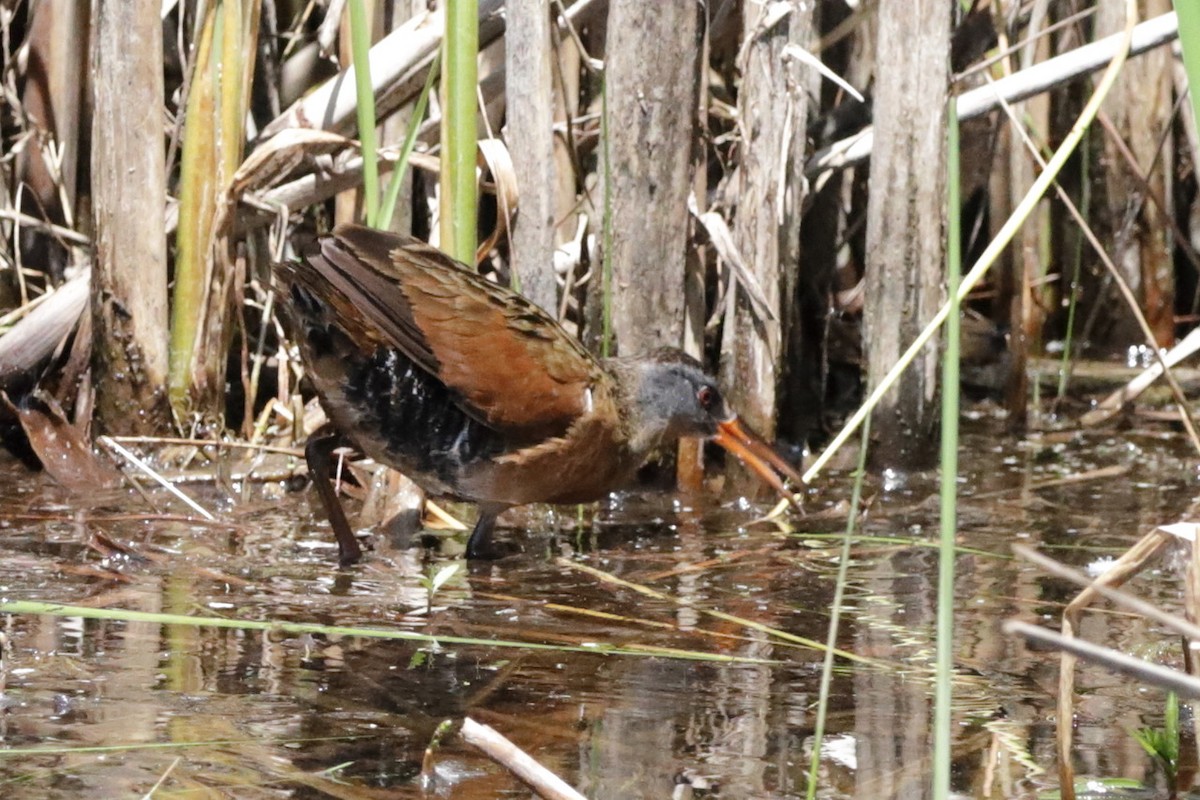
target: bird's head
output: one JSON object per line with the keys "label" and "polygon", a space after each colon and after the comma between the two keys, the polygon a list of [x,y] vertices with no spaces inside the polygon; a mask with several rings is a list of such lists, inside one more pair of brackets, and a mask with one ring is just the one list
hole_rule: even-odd
{"label": "bird's head", "polygon": [[658,446],[684,437],[709,438],[734,455],[776,490],[796,502],[784,483],[785,477],[798,486],[802,481],[796,470],[756,433],[740,422],[737,415],[729,406],[713,378],[704,372],[699,362],[675,348],[663,348],[645,357],[627,360],[625,367],[632,377],[630,430],[634,433],[630,444],[636,452],[648,452]]}

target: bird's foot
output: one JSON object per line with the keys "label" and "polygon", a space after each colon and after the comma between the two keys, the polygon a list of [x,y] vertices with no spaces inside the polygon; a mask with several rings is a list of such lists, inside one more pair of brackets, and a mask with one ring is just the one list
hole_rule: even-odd
{"label": "bird's foot", "polygon": [[513,542],[498,542],[489,538],[479,541],[472,537],[467,546],[466,555],[467,560],[494,561],[520,552],[520,548]]}

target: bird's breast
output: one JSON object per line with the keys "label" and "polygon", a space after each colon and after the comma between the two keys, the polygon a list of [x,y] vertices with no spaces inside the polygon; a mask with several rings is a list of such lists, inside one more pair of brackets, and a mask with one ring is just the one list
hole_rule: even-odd
{"label": "bird's breast", "polygon": [[531,446],[510,450],[489,461],[476,463],[465,475],[463,483],[475,495],[492,497],[514,505],[537,502],[550,503],[577,503],[594,501],[627,484],[642,462],[639,456],[629,450],[620,432],[619,419],[608,415],[593,413],[582,416],[564,436],[549,438]]}

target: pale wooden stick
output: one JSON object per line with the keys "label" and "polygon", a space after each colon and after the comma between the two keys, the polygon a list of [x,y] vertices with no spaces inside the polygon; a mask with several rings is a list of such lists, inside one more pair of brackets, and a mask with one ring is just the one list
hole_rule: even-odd
{"label": "pale wooden stick", "polygon": [[578,792],[502,735],[490,727],[476,722],[469,717],[464,719],[461,731],[464,740],[478,748],[491,758],[509,770],[545,800],[585,800],[584,796]]}

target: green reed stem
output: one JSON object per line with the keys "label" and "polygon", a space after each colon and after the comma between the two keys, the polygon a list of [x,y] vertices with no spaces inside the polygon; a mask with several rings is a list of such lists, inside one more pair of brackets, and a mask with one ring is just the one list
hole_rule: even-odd
{"label": "green reed stem", "polygon": [[357,123],[363,161],[363,192],[366,225],[377,227],[379,216],[379,176],[376,125],[375,102],[369,63],[369,55],[371,40],[371,26],[366,14],[364,0],[349,0],[349,15],[352,55],[355,77]]}
{"label": "green reed stem", "polygon": [[[1066,395],[1071,369],[1072,350],[1075,332],[1075,321],[1077,312],[1085,236],[1082,231],[1076,230],[1075,246],[1072,255],[1072,276],[1067,288],[1069,292],[1067,318],[1056,392],[1056,403],[1061,402]],[[1090,150],[1085,146],[1080,151],[1080,212],[1084,219],[1088,218],[1091,198],[1090,181]]]}
{"label": "green reed stem", "polygon": [[111,608],[100,608],[39,601],[3,600],[0,604],[0,614],[43,615],[130,622],[145,622],[153,624],[247,630],[296,635],[308,634],[335,637],[356,637],[376,639],[404,640],[440,646],[459,645],[641,657],[669,658],[696,661],[731,663],[774,663],[766,659],[716,654],[652,645],[629,644],[622,646],[600,642],[583,645],[557,644],[422,633],[405,630],[350,626],[333,626],[310,623],[206,617]]}
{"label": "green reed stem", "polygon": [[954,647],[954,598],[957,518],[956,514],[960,393],[960,358],[961,320],[959,290],[961,279],[961,198],[959,164],[959,130],[955,97],[951,96],[947,114],[947,290],[951,305],[946,323],[942,386],[941,425],[940,548],[937,602],[933,774],[933,797],[938,800],[950,797],[952,682]]}
{"label": "green reed stem", "polygon": [[1193,0],[1173,0],[1178,20],[1178,35],[1182,51],[1184,67],[1188,77],[1189,93],[1194,117],[1200,125],[1200,4]]}
{"label": "green reed stem", "polygon": [[449,0],[446,12],[447,16],[442,84],[445,96],[441,134],[442,150],[442,170],[440,184],[442,193],[441,246],[451,256],[465,263],[474,265],[476,242],[476,177],[477,141],[476,108],[478,37],[478,0]]}

